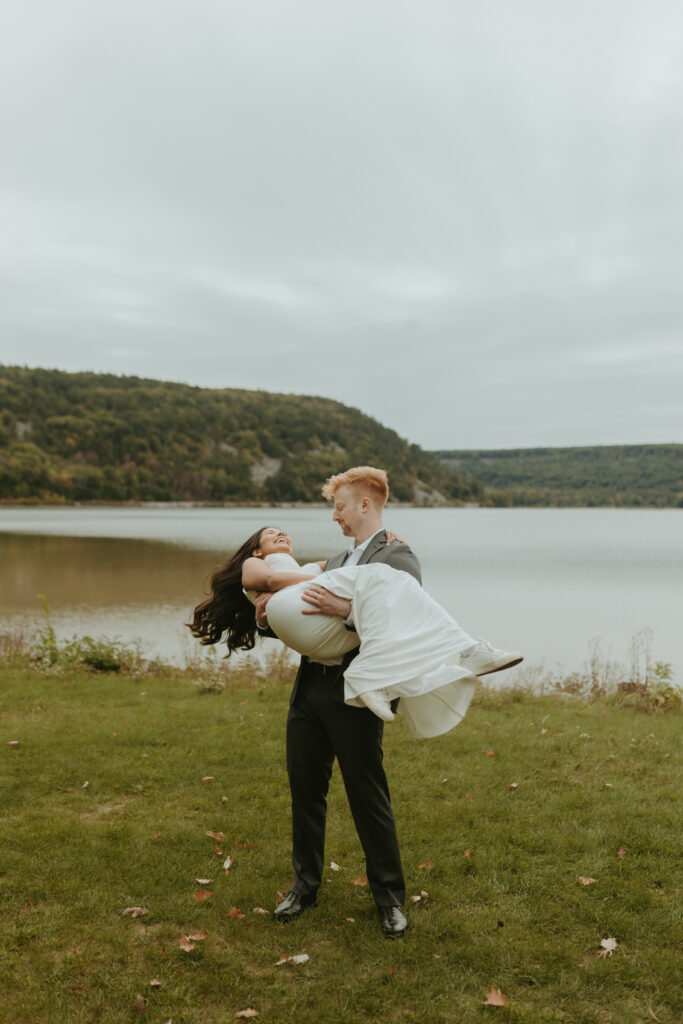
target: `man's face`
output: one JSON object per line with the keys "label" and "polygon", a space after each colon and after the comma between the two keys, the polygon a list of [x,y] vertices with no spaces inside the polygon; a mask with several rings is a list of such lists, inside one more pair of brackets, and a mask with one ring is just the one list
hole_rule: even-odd
{"label": "man's face", "polygon": [[368,499],[360,497],[351,486],[340,486],[334,494],[334,504],[333,521],[338,523],[345,537],[355,537],[360,530],[364,515],[368,505]]}

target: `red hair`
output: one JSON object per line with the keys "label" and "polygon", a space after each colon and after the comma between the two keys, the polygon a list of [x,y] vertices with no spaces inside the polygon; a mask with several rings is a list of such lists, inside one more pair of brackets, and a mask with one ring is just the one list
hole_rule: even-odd
{"label": "red hair", "polygon": [[351,468],[345,472],[330,477],[323,486],[322,493],[327,500],[332,500],[338,488],[346,486],[353,488],[356,493],[369,498],[375,506],[383,508],[388,499],[389,491],[387,473],[383,470],[368,466],[358,466]]}

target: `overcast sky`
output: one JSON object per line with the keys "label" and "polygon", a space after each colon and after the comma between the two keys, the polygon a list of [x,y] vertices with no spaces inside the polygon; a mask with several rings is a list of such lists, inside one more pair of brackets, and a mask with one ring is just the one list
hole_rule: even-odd
{"label": "overcast sky", "polygon": [[0,362],[155,377],[214,387],[238,387],[322,395],[356,406],[426,448],[474,448],[683,440],[683,6],[679,0],[343,0],[0,0]]}

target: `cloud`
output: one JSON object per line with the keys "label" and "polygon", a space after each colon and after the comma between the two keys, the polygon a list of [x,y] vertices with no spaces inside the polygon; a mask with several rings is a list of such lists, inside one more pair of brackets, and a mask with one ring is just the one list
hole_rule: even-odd
{"label": "cloud", "polygon": [[[657,2],[656,13],[635,2],[492,2],[484,7],[437,0],[427,5],[372,0],[333,7],[311,2],[200,0],[191,6],[178,0],[25,1],[0,13],[3,160],[0,172],[0,276],[3,361],[163,376],[210,386],[238,386],[324,394],[358,406],[425,447],[488,446],[682,439],[683,421],[671,384],[683,314],[679,283],[683,248],[683,141],[677,128],[683,95],[683,13],[674,2]],[[660,397],[655,408],[639,400],[644,378]]]}

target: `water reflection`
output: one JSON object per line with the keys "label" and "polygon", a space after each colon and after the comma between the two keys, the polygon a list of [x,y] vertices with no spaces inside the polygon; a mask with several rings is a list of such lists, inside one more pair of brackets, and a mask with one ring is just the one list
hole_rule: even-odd
{"label": "water reflection", "polygon": [[57,611],[66,606],[104,607],[130,604],[190,604],[201,595],[203,579],[225,556],[221,551],[199,551],[168,543],[129,539],[0,534],[0,611],[35,609],[37,593],[45,594],[51,608]]}
{"label": "water reflection", "polygon": [[[673,664],[678,678],[683,678],[683,644],[679,624],[683,593],[683,536],[681,512],[666,510],[429,510],[388,508],[387,523],[408,540],[421,561],[425,586],[473,635],[487,637],[498,646],[522,648],[530,661],[573,670],[581,668],[591,638],[599,636],[611,657],[624,658],[633,633],[648,627],[654,631],[654,655]],[[296,554],[304,560],[329,556],[346,543],[325,509],[0,509],[0,626],[40,623],[39,593],[46,595],[58,635],[84,634],[140,638],[147,653],[179,661],[194,644],[185,625],[212,569],[264,522],[284,527],[296,539]]]}

